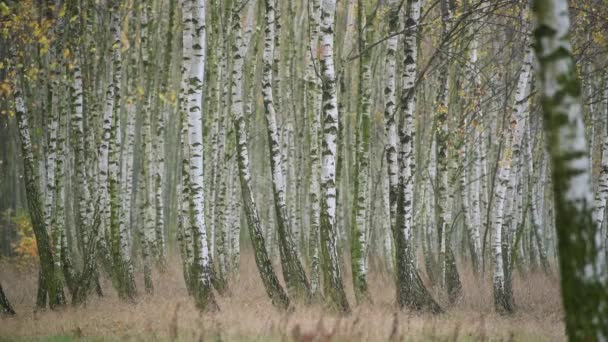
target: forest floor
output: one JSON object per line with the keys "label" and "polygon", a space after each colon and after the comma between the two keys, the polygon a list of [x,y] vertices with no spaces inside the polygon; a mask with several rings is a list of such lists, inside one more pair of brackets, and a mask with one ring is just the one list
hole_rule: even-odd
{"label": "forest floor", "polygon": [[[84,339],[94,341],[120,340],[149,341],[195,340],[232,341],[380,341],[388,340],[412,341],[565,341],[558,277],[527,273],[525,280],[519,276],[514,279],[514,290],[517,309],[515,314],[504,318],[493,311],[491,276],[487,275],[484,280],[477,280],[469,270],[462,270],[463,294],[458,302],[449,307],[439,288],[432,289],[435,295],[446,310],[445,314],[436,316],[396,311],[394,303],[394,283],[386,273],[373,273],[369,279],[373,303],[354,307],[351,315],[342,317],[325,309],[322,305],[305,306],[300,304],[293,313],[286,314],[274,309],[267,298],[253,260],[253,255],[250,251],[242,256],[241,274],[238,280],[233,280],[230,296],[218,297],[221,312],[200,314],[188,296],[183,279],[179,259],[173,258],[166,273],[155,275],[155,295],[144,295],[140,284],[137,303],[120,302],[107,280],[103,285],[106,294],[102,299],[93,294],[86,306],[77,308],[69,306],[59,311],[33,311],[36,294],[37,270],[22,271],[6,260],[0,261],[0,280],[17,313],[16,317],[0,317],[0,341],[68,341]],[[350,301],[353,305],[352,285],[346,284]]]}

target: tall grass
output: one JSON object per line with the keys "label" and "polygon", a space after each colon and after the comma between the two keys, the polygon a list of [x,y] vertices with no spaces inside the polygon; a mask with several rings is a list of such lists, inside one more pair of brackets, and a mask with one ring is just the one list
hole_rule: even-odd
{"label": "tall grass", "polygon": [[[18,314],[15,318],[0,317],[0,340],[12,340],[55,337],[62,339],[123,340],[152,341],[156,340],[289,341],[484,341],[528,340],[533,341],[557,341],[565,339],[558,280],[538,272],[515,276],[514,289],[517,311],[512,317],[502,317],[494,312],[490,274],[478,280],[466,266],[460,268],[464,294],[457,303],[449,307],[440,288],[432,288],[434,295],[447,310],[443,315],[435,316],[396,310],[394,303],[395,291],[392,278],[384,272],[373,272],[368,280],[374,303],[357,306],[350,316],[340,316],[328,310],[321,304],[309,306],[297,304],[294,312],[286,313],[275,310],[270,304],[260,281],[251,252],[244,251],[239,279],[232,279],[229,296],[217,298],[222,311],[212,314],[200,314],[187,294],[178,258],[172,258],[166,274],[155,274],[155,294],[148,296],[143,294],[143,284],[138,282],[140,295],[136,303],[120,302],[108,281],[104,280],[105,297],[99,298],[93,295],[86,306],[77,308],[69,306],[59,311],[34,312],[37,278],[37,270],[24,271],[16,268],[6,261],[0,262],[0,279]],[[349,300],[354,303],[351,283],[347,285]]]}

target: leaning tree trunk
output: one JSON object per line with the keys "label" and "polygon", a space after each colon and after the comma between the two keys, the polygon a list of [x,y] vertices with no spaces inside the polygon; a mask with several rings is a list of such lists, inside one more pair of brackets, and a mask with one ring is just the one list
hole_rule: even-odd
{"label": "leaning tree trunk", "polygon": [[20,85],[14,84],[15,111],[16,113],[24,165],[24,173],[27,202],[33,229],[36,240],[40,264],[40,275],[41,279],[40,283],[45,287],[48,294],[50,308],[55,309],[64,305],[63,292],[53,260],[53,255],[51,243],[47,230],[44,223],[44,217],[41,197],[33,151],[33,147],[31,142],[30,129],[23,96]]}
{"label": "leaning tree trunk", "polygon": [[[254,250],[255,261],[267,293],[275,307],[285,310],[289,308],[289,298],[278,280],[267,252],[260,220],[253,194],[253,190],[251,184],[251,177],[249,163],[249,156],[247,132],[243,106],[243,80],[242,75],[244,67],[244,63],[239,63],[234,66],[240,69],[233,72],[231,113],[232,113],[235,132],[242,197],[250,235]],[[241,60],[245,57],[240,49],[236,51],[235,60]],[[235,37],[237,41],[241,40],[241,34],[239,29]]]}
{"label": "leaning tree trunk", "polygon": [[[265,25],[265,37],[263,59],[262,94],[263,94],[269,144],[275,212],[277,221],[278,240],[283,274],[289,292],[297,297],[310,298],[310,289],[306,275],[297,254],[296,247],[291,229],[286,201],[286,193],[287,189],[283,163],[281,149],[281,143],[278,128],[273,97],[273,64],[275,33],[275,0],[266,0]],[[243,63],[242,59],[238,60],[235,57],[235,69],[237,63]],[[240,23],[238,23],[238,28],[240,31]]]}
{"label": "leaning tree trunk", "polygon": [[15,312],[10,303],[4,292],[1,283],[0,286],[0,313],[2,314],[11,315],[15,315]]}
{"label": "leaning tree trunk", "polygon": [[544,114],[544,125],[547,136],[547,145],[551,156],[556,215],[556,224],[559,247],[559,262],[561,273],[561,284],[565,315],[566,331],[571,341],[595,340],[600,341],[608,340],[608,279],[604,255],[598,252],[598,229],[592,219],[593,203],[589,165],[582,113],[580,84],[575,68],[569,36],[568,2],[564,0],[534,0],[532,8],[536,18],[535,37],[535,49],[539,64],[539,78],[541,82],[542,105]]}
{"label": "leaning tree trunk", "polygon": [[336,9],[336,0],[324,0],[321,12],[321,34],[320,67],[323,86],[323,100],[322,113],[323,129],[321,187],[321,204],[320,229],[323,277],[328,284],[329,295],[336,308],[342,312],[350,311],[343,284],[337,243],[338,235],[336,223],[337,196],[336,185],[336,165],[339,116],[337,105],[336,78],[334,67],[334,21]]}
{"label": "leaning tree trunk", "polygon": [[[386,151],[387,155],[391,230],[394,238],[395,244],[397,302],[400,308],[409,308],[419,311],[423,310],[438,313],[442,311],[422,282],[414,261],[414,252],[412,240],[413,183],[414,149],[415,82],[417,73],[417,29],[411,29],[404,38],[404,47],[401,102],[400,111],[396,110],[395,80],[396,76],[396,57],[397,37],[390,38],[387,45],[385,99],[385,120],[387,139]],[[407,25],[413,27],[418,24],[421,10],[421,1],[409,0],[407,4],[408,10]],[[400,18],[396,1],[390,1],[391,9],[389,23],[389,32],[393,33],[397,31]],[[399,114],[399,139],[397,129],[397,114]]]}

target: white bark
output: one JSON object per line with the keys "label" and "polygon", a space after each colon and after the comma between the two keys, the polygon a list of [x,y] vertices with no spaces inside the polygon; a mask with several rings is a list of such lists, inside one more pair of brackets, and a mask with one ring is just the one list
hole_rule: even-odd
{"label": "white bark", "polygon": [[535,0],[532,8],[536,18],[535,39],[535,49],[539,63],[538,74],[541,84],[542,101],[549,150],[552,162],[551,166],[556,217],[556,230],[560,248],[559,252],[562,294],[565,313],[566,331],[570,340],[585,340],[608,341],[608,271],[606,267],[604,253],[598,253],[599,243],[598,239],[599,231],[592,220],[593,204],[593,197],[587,145],[583,120],[580,87],[570,41],[569,2],[564,0]]}
{"label": "white bark", "polygon": [[[190,167],[189,174],[190,178],[191,204],[193,234],[195,239],[195,267],[197,267],[197,282],[201,292],[208,292],[203,295],[211,297],[211,278],[210,259],[204,213],[204,179],[203,148],[203,124],[202,105],[205,65],[206,40],[205,13],[205,0],[194,0],[192,4],[192,58],[189,76],[188,107],[188,125],[190,160]],[[212,303],[201,303],[205,305]]]}
{"label": "white bark", "polygon": [[334,21],[336,9],[336,0],[324,0],[321,11],[320,60],[320,67],[323,84],[323,100],[322,115],[323,127],[321,189],[322,196],[321,205],[321,239],[325,268],[325,275],[329,284],[330,292],[330,297],[339,310],[346,312],[350,310],[343,288],[337,242],[338,236],[336,224],[336,171],[337,145],[339,120],[337,104],[336,81],[334,62]]}
{"label": "white bark", "polygon": [[[508,200],[507,192],[511,187],[511,200],[514,195],[513,191],[515,180],[515,172],[512,173],[512,168],[517,167],[521,148],[521,143],[525,127],[525,120],[527,113],[527,99],[530,89],[529,85],[532,57],[532,49],[528,46],[525,54],[523,63],[520,69],[514,101],[513,111],[507,127],[504,133],[505,137],[504,149],[498,167],[497,174],[494,228],[494,292],[497,308],[508,312],[512,310],[512,299],[509,294],[510,290],[505,285],[508,280],[504,278],[508,275],[503,260],[503,252],[507,252],[507,257],[510,257],[509,251],[510,241],[503,241],[507,229],[505,217],[506,212],[505,207]],[[504,251],[503,244],[507,247]]]}
{"label": "white bark", "polygon": [[74,110],[71,118],[71,122],[73,135],[71,144],[74,150],[76,174],[76,188],[79,194],[78,201],[78,221],[81,226],[88,227],[92,222],[92,212],[89,204],[90,196],[87,173],[85,147],[83,116],[83,80],[79,62],[78,60],[73,70],[73,81],[71,87],[72,105]]}
{"label": "white bark", "polygon": [[307,82],[307,104],[310,123],[310,160],[311,168],[309,194],[310,200],[310,223],[309,250],[311,262],[310,283],[312,296],[316,296],[320,294],[321,289],[319,245],[320,213],[320,144],[320,134],[321,88],[320,81],[317,75],[317,71],[319,67],[318,59],[319,43],[319,30],[320,0],[312,0],[308,2],[310,33],[310,51],[306,54],[308,57],[308,62],[306,72]]}

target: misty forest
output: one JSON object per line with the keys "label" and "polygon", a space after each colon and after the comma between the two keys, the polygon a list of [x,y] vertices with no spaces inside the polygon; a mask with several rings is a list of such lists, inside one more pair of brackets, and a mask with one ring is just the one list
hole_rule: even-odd
{"label": "misty forest", "polygon": [[602,0],[0,0],[0,340],[277,341],[608,341],[608,222],[608,1]]}

